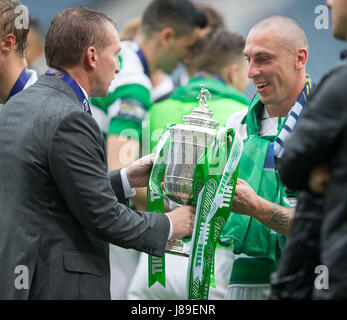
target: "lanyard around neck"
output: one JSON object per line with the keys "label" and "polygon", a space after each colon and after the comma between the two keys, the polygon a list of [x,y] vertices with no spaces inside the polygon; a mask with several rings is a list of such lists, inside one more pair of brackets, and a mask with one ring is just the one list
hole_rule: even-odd
{"label": "lanyard around neck", "polygon": [[25,86],[29,80],[30,79],[30,75],[27,69],[27,67],[25,67],[18,78],[11,90],[8,98],[6,102],[13,96],[23,90]]}
{"label": "lanyard around neck", "polygon": [[91,111],[89,103],[87,99],[82,90],[76,81],[69,75],[63,71],[53,68],[51,68],[47,70],[45,74],[49,76],[53,76],[54,77],[62,80],[68,84],[73,90],[81,103],[84,111],[89,113],[91,116]]}

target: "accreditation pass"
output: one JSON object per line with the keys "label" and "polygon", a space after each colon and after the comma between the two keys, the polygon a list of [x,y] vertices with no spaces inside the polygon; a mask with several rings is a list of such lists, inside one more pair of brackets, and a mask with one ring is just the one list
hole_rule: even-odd
{"label": "accreditation pass", "polygon": [[131,306],[131,313],[133,316],[138,315],[148,315],[155,316],[159,318],[163,318],[166,319],[166,316],[175,317],[185,316],[190,315],[190,316],[195,315],[215,315],[216,313],[215,309],[215,305],[209,304],[174,304],[167,306],[151,306],[138,304],[137,306]]}

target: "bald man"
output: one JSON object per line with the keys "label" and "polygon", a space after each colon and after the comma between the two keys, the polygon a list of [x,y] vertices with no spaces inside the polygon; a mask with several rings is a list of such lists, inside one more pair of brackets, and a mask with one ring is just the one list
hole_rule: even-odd
{"label": "bald man", "polygon": [[[347,71],[347,61],[345,56],[342,61],[322,77],[313,94],[306,112],[286,144],[286,150],[281,161],[279,170],[282,180],[290,186],[298,190],[298,208],[289,238],[277,272],[271,276],[272,290],[272,297],[276,299],[314,299],[347,300],[347,232],[347,203],[345,190],[347,185],[347,111],[346,107]],[[327,5],[331,11],[332,23],[332,33],[338,40],[347,41],[347,0],[328,0]],[[293,166],[293,163],[300,163],[300,166]]]}
{"label": "bald man", "polygon": [[272,16],[256,24],[249,33],[245,45],[244,54],[249,66],[248,77],[252,80],[257,92],[248,110],[234,114],[227,120],[227,127],[232,127],[239,131],[244,141],[244,147],[240,164],[239,179],[237,185],[231,214],[227,222],[229,228],[225,228],[222,234],[222,244],[233,245],[235,257],[226,299],[265,299],[269,286],[269,275],[276,269],[281,252],[293,218],[295,209],[295,194],[289,190],[281,183],[277,170],[277,163],[283,152],[283,144],[290,134],[305,107],[311,91],[311,82],[306,73],[305,67],[308,56],[308,45],[304,31],[295,20],[281,16]]}

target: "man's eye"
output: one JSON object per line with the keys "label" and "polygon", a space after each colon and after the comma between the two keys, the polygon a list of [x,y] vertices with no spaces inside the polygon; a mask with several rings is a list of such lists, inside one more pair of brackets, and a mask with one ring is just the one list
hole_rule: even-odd
{"label": "man's eye", "polygon": [[257,60],[261,63],[268,62],[270,59],[270,57],[259,57]]}

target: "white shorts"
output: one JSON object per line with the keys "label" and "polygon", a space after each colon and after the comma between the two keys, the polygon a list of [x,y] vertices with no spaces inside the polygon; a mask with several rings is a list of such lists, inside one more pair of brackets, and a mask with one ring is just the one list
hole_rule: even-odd
{"label": "white shorts", "polygon": [[[148,255],[142,253],[134,276],[131,282],[128,293],[128,299],[133,300],[182,300],[186,299],[187,287],[187,280],[188,258],[170,254],[165,254],[166,284],[165,289],[161,284],[156,283],[150,288],[148,288]],[[231,249],[217,248],[215,256],[215,272],[216,288],[210,287],[209,296],[209,300],[223,300],[226,294],[234,258],[234,255]]]}
{"label": "white shorts", "polygon": [[127,297],[127,291],[136,269],[140,253],[138,251],[131,249],[126,249],[110,244],[109,250],[110,264],[110,273],[111,279],[110,284],[111,300],[125,300]]}
{"label": "white shorts", "polygon": [[225,296],[225,300],[267,300],[269,295],[270,285],[271,284],[232,284],[228,286],[228,288],[227,292]]}

